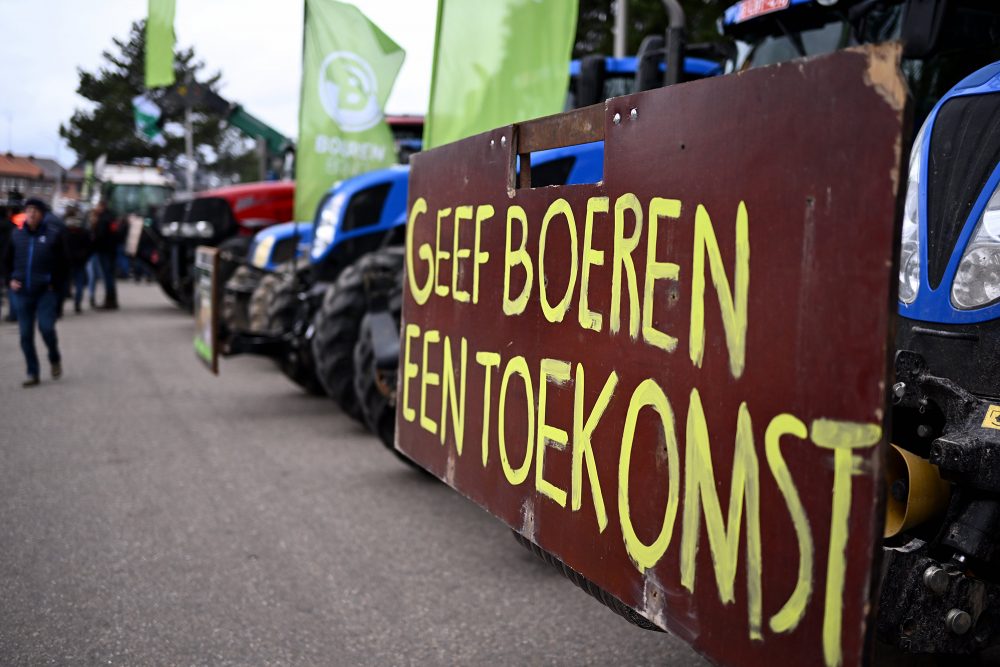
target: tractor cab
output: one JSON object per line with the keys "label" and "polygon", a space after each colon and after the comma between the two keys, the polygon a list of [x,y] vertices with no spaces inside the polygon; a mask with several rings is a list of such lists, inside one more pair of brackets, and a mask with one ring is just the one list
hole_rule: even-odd
{"label": "tractor cab", "polygon": [[963,78],[1000,58],[1000,13],[995,3],[978,0],[963,0],[959,2],[902,0],[745,0],[729,7],[720,21],[722,32],[735,41],[735,53],[725,66],[729,72],[784,62],[795,58],[815,56],[861,44],[900,40],[904,45],[902,68],[910,87],[915,121],[914,131],[946,92]]}

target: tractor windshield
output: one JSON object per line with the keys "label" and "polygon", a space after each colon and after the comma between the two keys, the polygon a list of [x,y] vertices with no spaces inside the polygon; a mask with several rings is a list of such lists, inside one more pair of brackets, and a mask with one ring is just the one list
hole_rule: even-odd
{"label": "tractor windshield", "polygon": [[799,32],[764,36],[756,43],[739,42],[738,47],[741,58],[735,69],[741,69],[764,66],[787,61],[796,58],[820,55],[857,43],[852,39],[849,25],[842,22],[834,22]]}
{"label": "tractor windshield", "polygon": [[[810,3],[797,5],[745,22],[726,22],[723,29],[736,39],[737,57],[726,67],[730,71],[770,65],[801,57],[817,56],[850,46],[900,39],[903,31],[904,5],[886,2],[869,5],[862,14],[849,18],[849,12]],[[902,65],[915,105],[915,129],[919,126],[941,96],[965,76],[1000,58],[1000,3],[967,0],[961,3],[952,3],[946,11],[937,42],[931,53],[921,58],[905,58]]]}
{"label": "tractor windshield", "polygon": [[118,214],[127,214],[136,213],[144,216],[156,211],[172,196],[173,189],[167,186],[147,184],[113,184],[106,187],[104,195],[108,201],[109,207]]}

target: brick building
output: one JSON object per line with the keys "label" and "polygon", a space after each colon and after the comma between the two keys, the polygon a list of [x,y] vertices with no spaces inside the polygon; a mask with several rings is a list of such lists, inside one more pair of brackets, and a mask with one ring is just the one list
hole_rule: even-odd
{"label": "brick building", "polygon": [[19,193],[23,198],[36,197],[51,203],[56,194],[64,198],[79,199],[84,175],[80,169],[66,170],[53,159],[14,155],[9,153],[0,153],[0,199],[8,199],[12,193]]}

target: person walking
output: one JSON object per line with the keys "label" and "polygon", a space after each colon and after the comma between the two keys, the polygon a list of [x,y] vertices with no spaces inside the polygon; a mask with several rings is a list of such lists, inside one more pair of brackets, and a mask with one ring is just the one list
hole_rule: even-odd
{"label": "person walking", "polygon": [[91,211],[91,221],[93,237],[93,247],[104,281],[105,288],[104,301],[100,309],[105,310],[116,310],[118,306],[116,283],[116,265],[119,236],[117,223],[113,214],[108,208],[105,200],[100,200]]}
{"label": "person walking", "polygon": [[93,238],[91,233],[90,237],[91,245],[91,254],[86,264],[86,268],[88,284],[89,302],[92,309],[97,309],[96,292],[97,285],[101,282],[103,282],[103,278],[98,257],[93,251]]}
{"label": "person walking", "polygon": [[3,262],[4,275],[10,287],[15,293],[21,346],[27,366],[27,378],[21,386],[28,387],[39,384],[40,369],[35,344],[34,330],[36,321],[48,351],[52,377],[57,379],[63,373],[55,326],[60,296],[60,286],[64,285],[69,265],[64,231],[61,226],[48,223],[44,220],[47,207],[43,201],[31,197],[25,203],[25,222],[23,227],[13,232]]}
{"label": "person walking", "polygon": [[[10,237],[15,228],[9,216],[8,206],[4,206],[0,208],[0,258],[5,256]],[[7,321],[15,321],[13,300],[11,291],[4,285],[0,285],[0,315],[2,315],[3,307],[2,309],[3,296],[6,292],[8,303],[8,310]]]}
{"label": "person walking", "polygon": [[[56,286],[56,290],[59,295],[57,310],[57,319],[61,319],[63,315],[63,308],[70,291],[70,286],[69,284],[70,274],[68,270],[63,275],[63,281]],[[43,221],[49,230],[57,229],[65,242],[66,236],[66,231],[65,222],[50,209],[47,209],[43,219]]]}
{"label": "person walking", "polygon": [[69,256],[70,279],[73,290],[74,309],[76,313],[82,313],[82,302],[88,278],[87,271],[87,264],[91,254],[92,243],[89,229],[87,229],[79,215],[78,209],[74,206],[70,206],[66,212],[65,220],[67,245]]}

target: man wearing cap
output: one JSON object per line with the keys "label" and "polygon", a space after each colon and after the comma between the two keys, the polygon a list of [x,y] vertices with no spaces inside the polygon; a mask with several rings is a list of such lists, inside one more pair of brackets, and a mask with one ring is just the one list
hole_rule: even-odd
{"label": "man wearing cap", "polygon": [[45,220],[47,207],[41,200],[32,198],[25,201],[25,221],[23,227],[12,232],[3,264],[3,272],[11,290],[16,293],[17,316],[20,332],[20,341],[27,365],[27,378],[22,385],[26,387],[38,385],[40,375],[39,362],[35,346],[34,330],[36,321],[47,348],[52,377],[59,378],[62,372],[55,326],[62,287],[65,281],[69,265],[65,236],[62,227]]}

